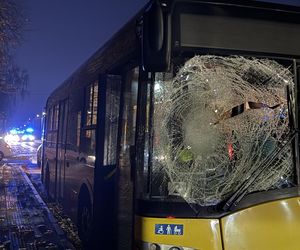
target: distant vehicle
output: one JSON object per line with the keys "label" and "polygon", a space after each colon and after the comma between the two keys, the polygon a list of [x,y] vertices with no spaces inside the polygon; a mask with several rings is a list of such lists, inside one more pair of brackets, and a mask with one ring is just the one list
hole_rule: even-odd
{"label": "distant vehicle", "polygon": [[35,136],[31,134],[25,134],[21,136],[21,141],[26,142],[24,141],[28,141],[31,142],[35,140]]}
{"label": "distant vehicle", "polygon": [[13,143],[21,141],[20,140],[20,138],[18,134],[7,134],[4,138],[5,142],[9,143]]}
{"label": "distant vehicle", "polygon": [[10,146],[3,140],[5,139],[0,139],[0,162],[4,157],[8,157],[12,155],[12,151]]}

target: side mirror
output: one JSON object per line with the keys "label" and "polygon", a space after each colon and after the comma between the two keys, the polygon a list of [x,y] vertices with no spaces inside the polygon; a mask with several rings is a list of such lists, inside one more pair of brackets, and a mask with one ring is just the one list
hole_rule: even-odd
{"label": "side mirror", "polygon": [[170,57],[169,48],[169,41],[168,36],[169,29],[168,25],[167,16],[163,12],[161,4],[157,0],[152,2],[152,3],[149,7],[145,12],[143,16],[142,35],[142,64],[145,71],[153,72],[154,71],[165,71],[169,66]]}

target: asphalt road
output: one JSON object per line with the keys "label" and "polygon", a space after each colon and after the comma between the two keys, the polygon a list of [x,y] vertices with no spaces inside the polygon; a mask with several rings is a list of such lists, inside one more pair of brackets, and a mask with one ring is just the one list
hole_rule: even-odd
{"label": "asphalt road", "polygon": [[8,144],[10,145],[12,149],[13,155],[12,157],[6,158],[2,161],[4,162],[11,163],[21,163],[19,164],[29,163],[36,164],[37,150],[37,149],[40,144],[39,140],[34,142],[15,142]]}

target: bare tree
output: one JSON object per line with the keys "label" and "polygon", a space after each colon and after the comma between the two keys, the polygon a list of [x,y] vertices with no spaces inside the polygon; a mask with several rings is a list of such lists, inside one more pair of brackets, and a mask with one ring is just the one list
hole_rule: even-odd
{"label": "bare tree", "polygon": [[22,34],[25,25],[27,21],[23,12],[23,8],[21,0],[0,0],[0,91],[7,94],[18,93],[23,93],[28,83],[28,76],[26,71],[22,70],[15,64],[13,56],[12,56],[15,48],[21,42]]}
{"label": "bare tree", "polygon": [[16,100],[17,95],[25,96],[24,95],[28,81],[28,75],[26,71],[17,66],[14,60],[14,53],[16,46],[20,44],[22,39],[22,34],[27,21],[25,17],[22,4],[23,0],[0,0],[0,133],[4,132],[6,127],[6,123],[8,119],[8,114],[11,112]]}
{"label": "bare tree", "polygon": [[22,70],[19,66],[15,64],[12,57],[7,57],[6,61],[1,65],[0,72],[0,91],[3,93],[8,95],[13,94],[21,94],[22,97],[25,93],[27,85],[28,85],[29,77],[26,70]]}

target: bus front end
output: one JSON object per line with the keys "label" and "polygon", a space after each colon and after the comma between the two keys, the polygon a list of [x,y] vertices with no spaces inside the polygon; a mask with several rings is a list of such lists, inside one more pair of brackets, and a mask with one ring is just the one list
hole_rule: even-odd
{"label": "bus front end", "polygon": [[[298,232],[300,221],[298,124],[297,89],[299,85],[298,73],[300,50],[294,40],[300,41],[300,37],[295,32],[300,30],[299,11],[290,12],[285,9],[280,12],[274,6],[245,4],[241,5],[220,1],[220,3],[196,1],[173,1],[173,5],[161,12],[169,30],[168,41],[171,52],[164,55],[170,55],[168,69],[151,70],[151,65],[146,60],[144,81],[139,84],[144,91],[139,96],[137,123],[137,133],[135,155],[135,181],[136,185],[135,196],[135,239],[136,249],[145,250],[236,250],[299,249]],[[285,17],[278,15],[284,13]]]}

